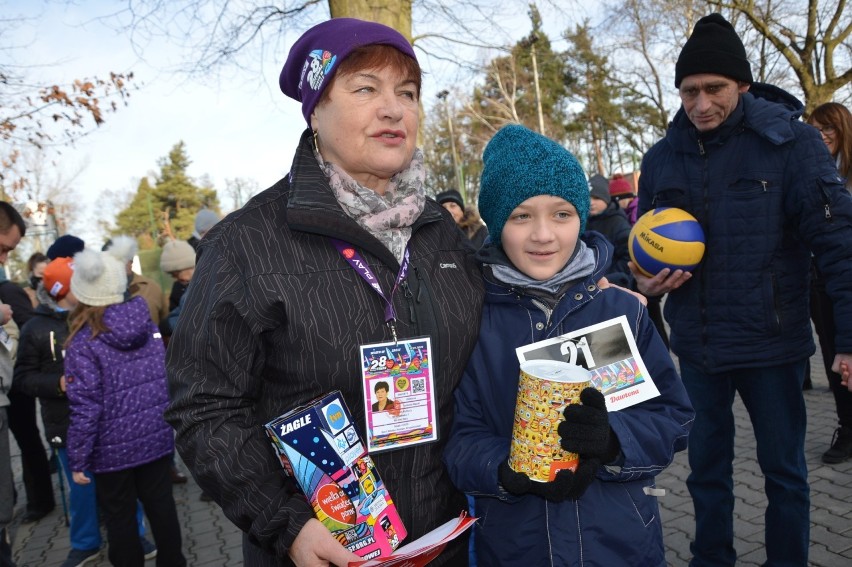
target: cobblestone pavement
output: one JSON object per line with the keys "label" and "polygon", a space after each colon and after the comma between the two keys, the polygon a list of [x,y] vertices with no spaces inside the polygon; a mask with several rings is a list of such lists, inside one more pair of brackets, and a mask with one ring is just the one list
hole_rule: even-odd
{"label": "cobblestone pavement", "polygon": [[[824,465],[819,458],[830,443],[836,424],[834,404],[820,361],[814,356],[811,364],[814,389],[804,393],[809,413],[806,451],[811,487],[811,536],[810,565],[822,567],[852,566],[852,460],[838,465]],[[183,533],[184,552],[191,567],[238,567],[242,565],[241,536],[216,504],[200,501],[200,489],[191,478],[187,484],[175,486],[174,492]],[[742,404],[737,398],[735,405],[737,432],[735,468],[735,520],[736,548],[740,558],[739,565],[759,565],[766,559],[763,547],[764,512],[766,503],[763,493],[763,479],[756,461],[752,428]],[[692,503],[685,485],[688,468],[686,454],[681,452],[667,470],[658,477],[658,485],[666,490],[666,495],[660,498],[668,564],[674,566],[686,565],[690,557],[689,545],[694,529]],[[61,565],[69,550],[68,534],[61,505],[45,518],[35,524],[19,524],[25,509],[19,501],[11,529],[15,559],[19,567],[52,567]],[[12,462],[17,482],[18,493],[23,500],[19,451],[12,439]],[[106,551],[102,550],[98,560],[88,564],[92,567],[107,567]],[[60,490],[57,483],[54,490],[59,503]]]}

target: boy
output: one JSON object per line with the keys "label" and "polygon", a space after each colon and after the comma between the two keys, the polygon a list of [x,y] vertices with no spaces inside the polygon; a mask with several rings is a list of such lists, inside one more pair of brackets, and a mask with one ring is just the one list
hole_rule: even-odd
{"label": "boy", "polygon": [[[511,124],[498,132],[485,148],[479,207],[493,238],[477,255],[484,264],[486,296],[478,342],[455,396],[456,419],[444,457],[452,480],[462,490],[474,496],[477,516],[475,542],[477,559],[481,565],[666,565],[661,526],[654,490],[654,477],[670,463],[675,452],[685,448],[693,411],[672,362],[644,307],[628,294],[615,290],[602,290],[595,284],[609,268],[613,247],[597,233],[584,234],[590,200],[585,175],[574,156],[554,142],[523,127]],[[538,482],[507,467],[520,367],[513,349],[626,314],[638,348],[661,395],[609,415],[602,394],[590,387],[581,393],[582,405],[569,405],[565,411],[567,426],[560,427],[562,449],[581,455],[576,472],[561,470],[552,482]]]}

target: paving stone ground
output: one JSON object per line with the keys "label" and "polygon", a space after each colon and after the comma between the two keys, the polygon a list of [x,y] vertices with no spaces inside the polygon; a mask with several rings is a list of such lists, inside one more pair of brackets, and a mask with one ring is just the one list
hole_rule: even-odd
{"label": "paving stone ground", "polygon": [[[809,415],[806,450],[811,488],[811,532],[810,565],[818,567],[836,567],[852,565],[852,460],[838,465],[824,465],[819,458],[829,445],[837,422],[833,399],[820,361],[815,355],[811,364],[814,389],[804,393]],[[191,567],[242,567],[241,535],[216,504],[200,501],[200,489],[191,478],[187,484],[175,485],[174,492],[183,533],[184,552]],[[739,565],[761,565],[766,559],[763,543],[765,498],[763,494],[763,479],[756,461],[752,428],[742,403],[737,399],[735,408],[737,430],[735,469],[735,531]],[[666,490],[666,495],[660,498],[668,564],[675,567],[687,564],[690,558],[689,544],[694,532],[693,508],[685,483],[688,470],[686,453],[680,453],[670,467],[658,477],[658,485]],[[19,501],[10,531],[13,538],[14,559],[19,567],[52,567],[61,565],[69,550],[68,533],[61,505],[38,523],[20,524],[24,511],[23,503]],[[24,495],[21,479],[20,454],[12,439],[12,462],[20,498]],[[107,567],[109,563],[103,549],[98,560],[88,564],[92,567]],[[60,489],[56,483],[55,493],[59,502]],[[155,562],[150,559],[147,564],[153,566]]]}

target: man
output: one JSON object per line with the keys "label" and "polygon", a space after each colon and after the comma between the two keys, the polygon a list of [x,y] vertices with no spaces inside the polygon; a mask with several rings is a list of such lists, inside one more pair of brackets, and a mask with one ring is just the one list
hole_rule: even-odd
{"label": "man", "polygon": [[[11,555],[11,548],[7,528],[12,519],[14,506],[13,483],[9,437],[9,429],[7,413],[9,402],[7,395],[12,382],[13,371],[12,356],[16,339],[11,338],[5,330],[0,330],[0,566],[14,566]],[[0,201],[0,265],[4,265],[10,252],[14,250],[26,232],[26,226],[22,217],[12,205],[4,201]],[[8,305],[2,304],[0,308],[0,325],[6,325],[12,317],[12,312]]]}
{"label": "man", "polygon": [[738,391],[752,419],[767,499],[765,542],[768,565],[807,565],[809,534],[809,492],[804,451],[806,412],[802,392],[805,362],[815,350],[808,315],[808,269],[811,253],[824,274],[835,309],[837,328],[835,369],[852,361],[852,203],[816,130],[799,121],[802,105],[789,94],[769,85],[754,84],[743,44],[731,25],[717,13],[698,20],[676,63],[675,83],[683,102],[666,135],[644,157],[639,185],[640,214],[655,206],[679,207],[693,214],[703,226],[708,244],[703,261],[692,274],[665,269],[653,278],[644,277],[632,266],[640,291],[650,296],[671,292],[664,308],[671,327],[671,347],[680,359],[682,377],[697,413],[689,440],[690,473],[687,483],[695,506],[696,529],[691,566],[734,565],[732,472],[734,423],[731,405]]}
{"label": "man", "polygon": [[610,272],[605,275],[609,282],[627,288],[632,287],[632,279],[628,267],[629,257],[628,240],[631,229],[630,223],[626,215],[616,202],[612,202],[609,190],[609,182],[602,175],[596,174],[591,176],[589,180],[590,190],[590,209],[587,221],[587,229],[601,233],[612,244],[614,248]]}

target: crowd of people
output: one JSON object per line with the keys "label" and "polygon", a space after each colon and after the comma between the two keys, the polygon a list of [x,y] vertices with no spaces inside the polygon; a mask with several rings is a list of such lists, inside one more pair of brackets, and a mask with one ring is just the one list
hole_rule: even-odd
{"label": "crowd of people", "polygon": [[[194,249],[188,241],[171,240],[164,244],[160,257],[160,271],[175,278],[174,308],[158,282],[131,270],[139,250],[136,238],[122,235],[110,239],[99,251],[87,248],[83,240],[68,233],[56,239],[43,254],[36,251],[27,262],[28,279],[24,286],[6,280],[0,286],[4,325],[11,347],[0,353],[4,389],[7,411],[0,416],[20,447],[26,505],[22,523],[40,521],[57,506],[51,476],[56,471],[66,477],[70,552],[61,567],[77,567],[97,558],[103,545],[101,525],[106,527],[109,560],[116,565],[140,565],[156,556],[158,565],[186,565],[171,484],[189,480],[176,464],[173,432],[162,417],[169,399],[165,363],[165,345],[179,311],[178,305],[195,263]],[[17,210],[0,202],[0,234],[11,232],[2,261],[25,234],[26,226]],[[220,218],[217,213],[205,208],[197,214],[196,241]],[[6,536],[0,538],[0,565],[13,565]],[[50,449],[50,460],[36,420],[36,399],[39,403],[44,440]],[[0,506],[6,505],[6,478],[0,474]],[[0,451],[8,436],[0,433]]]}
{"label": "crowd of people", "polygon": [[[852,118],[840,103],[823,104],[802,121],[803,104],[781,89],[754,81],[742,41],[721,14],[699,19],[677,60],[675,82],[682,103],[665,136],[645,154],[639,177],[587,175],[574,155],[559,144],[518,124],[502,127],[485,147],[477,207],[467,203],[456,188],[428,197],[423,153],[417,148],[422,72],[410,42],[385,25],[349,18],[332,19],[310,28],[293,44],[278,80],[283,93],[299,103],[306,123],[287,176],[223,220],[207,208],[199,212],[192,240],[164,243],[159,267],[174,280],[169,298],[154,280],[132,272],[136,240],[118,236],[97,252],[68,234],[28,262],[29,290],[12,283],[0,286],[0,407],[0,462],[8,461],[10,430],[20,445],[27,505],[23,521],[38,521],[55,507],[47,452],[36,427],[35,400],[40,399],[45,437],[71,487],[70,566],[82,565],[101,548],[99,517],[103,517],[112,564],[140,566],[156,553],[158,566],[185,565],[171,484],[187,480],[176,465],[175,448],[204,492],[243,533],[244,564],[249,567],[344,565],[359,558],[333,536],[275,454],[261,426],[283,413],[335,390],[341,393],[363,438],[371,409],[397,419],[406,411],[406,381],[368,382],[362,370],[365,348],[378,345],[405,349],[427,338],[430,442],[406,442],[370,455],[412,541],[471,508],[480,517],[471,536],[454,539],[430,565],[666,565],[655,477],[688,447],[690,474],[686,481],[696,514],[691,566],[735,565],[733,514],[734,396],[738,393],[751,417],[767,499],[765,545],[768,565],[808,565],[809,489],[804,454],[806,361],[814,351],[812,318],[836,403],[839,426],[822,460],[836,464],[852,457]],[[621,316],[659,393],[618,411],[608,411],[604,395],[591,385],[560,410],[559,449],[578,455],[575,465],[540,481],[510,460],[519,376],[517,349]],[[650,277],[630,262],[626,240],[639,215],[662,205],[689,211],[705,229],[707,253],[693,272],[666,269]],[[0,263],[25,234],[26,226],[15,209],[0,201]],[[0,466],[0,531],[12,519],[12,472]],[[5,530],[0,532],[0,565],[13,564]]]}

